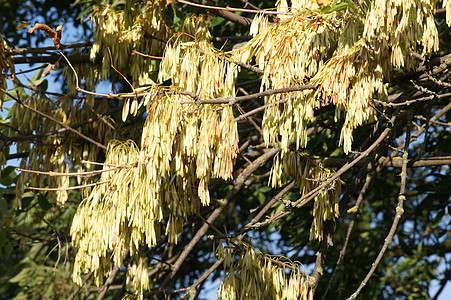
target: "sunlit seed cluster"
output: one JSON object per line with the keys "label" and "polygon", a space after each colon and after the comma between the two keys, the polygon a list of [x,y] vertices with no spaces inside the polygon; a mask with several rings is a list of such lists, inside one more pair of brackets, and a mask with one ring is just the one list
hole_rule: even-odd
{"label": "sunlit seed cluster", "polygon": [[378,0],[374,1],[366,19],[363,34],[364,38],[373,45],[384,43],[380,48],[391,48],[391,65],[395,67],[400,67],[406,65],[409,69],[412,65],[412,51],[417,51],[419,45],[422,49],[421,55],[428,55],[438,50],[438,33],[435,25],[434,16],[436,4],[436,0],[417,0],[413,1],[401,0],[385,1]]}
{"label": "sunlit seed cluster", "polygon": [[[38,171],[49,171],[65,173],[70,171],[69,162],[79,166],[81,160],[97,161],[99,150],[97,146],[90,143],[70,131],[64,133],[54,136],[41,137],[38,141],[41,146],[35,147],[27,141],[17,141],[17,151],[30,153],[20,163],[20,168]],[[55,102],[39,93],[33,93],[29,95],[22,93],[20,97],[28,97],[20,100],[28,106],[44,113],[61,122],[72,124],[88,119],[92,116],[86,102],[78,102],[69,97],[60,99]],[[32,135],[36,133],[49,132],[61,129],[61,125],[47,119],[25,107],[19,103],[15,103],[10,111],[11,117],[11,126],[19,131],[10,129],[10,136],[25,135]],[[29,185],[35,187],[58,187],[63,189],[70,186],[69,177],[65,176],[46,176],[28,173],[21,173],[18,180],[16,198],[18,207],[21,207],[21,199],[25,187]],[[84,126],[84,134],[95,138],[102,143],[106,143],[113,138],[114,134],[109,126],[102,122],[94,122]],[[56,201],[60,206],[66,202],[68,196],[67,191],[63,190],[56,193],[49,193],[48,196],[51,201]],[[78,167],[76,171],[88,171],[92,169],[91,164],[84,167]],[[99,109],[106,108],[101,103]],[[28,122],[23,122],[24,118]]]}
{"label": "sunlit seed cluster", "polygon": [[162,13],[166,1],[148,1],[143,5],[138,1],[126,1],[126,6],[124,10],[118,10],[109,5],[103,6],[98,6],[92,18],[95,25],[94,35],[93,36],[94,42],[90,54],[92,60],[95,61],[99,56],[101,59],[101,72],[97,75],[99,80],[110,78],[111,66],[111,60],[114,67],[123,74],[130,75],[134,85],[143,85],[153,83],[149,76],[144,76],[155,70],[155,64],[149,59],[138,54],[132,53],[133,50],[149,55],[160,55],[164,46],[164,41],[166,38],[166,28],[163,22],[164,18]]}
{"label": "sunlit seed cluster", "polygon": [[[12,68],[13,70],[13,63],[12,58],[10,55],[6,55],[6,51],[8,48],[8,46],[2,35],[0,35],[0,88],[7,89],[7,75]],[[6,94],[2,93],[1,93],[0,94],[0,109],[2,106],[3,101]]]}
{"label": "sunlit seed cluster", "polygon": [[[276,4],[277,11],[284,12],[291,12],[295,13],[300,11],[303,10],[315,10],[319,8],[318,1],[312,0],[294,0],[290,1],[284,0],[278,0]],[[279,18],[283,19],[288,17],[285,15],[280,15]]]}
{"label": "sunlit seed cluster", "polygon": [[[323,167],[307,156],[307,155],[297,151],[290,151],[283,155],[279,154],[275,156],[272,170],[270,176],[270,185],[274,188],[280,187],[289,180],[294,180],[295,186],[298,187],[301,195],[305,195],[320,185],[332,175],[332,171]],[[323,240],[323,222],[327,220],[333,220],[337,218],[339,214],[338,200],[341,193],[341,185],[339,180],[335,180],[331,185],[324,189],[315,197],[314,201],[313,214],[314,218],[310,232],[310,239]]]}
{"label": "sunlit seed cluster", "polygon": [[373,59],[375,53],[362,39],[351,47],[329,60],[323,69],[311,80],[319,85],[315,96],[323,98],[323,101],[336,105],[338,110],[343,110],[346,114],[340,137],[340,141],[346,153],[351,150],[353,137],[353,130],[365,122],[374,118],[374,111],[370,105],[372,99],[375,92],[384,100],[387,95],[387,86],[384,82],[384,70],[386,70],[386,66],[381,65],[381,61]]}
{"label": "sunlit seed cluster", "polygon": [[451,26],[451,0],[443,0],[443,2],[442,4],[446,11],[446,22],[448,26]]}
{"label": "sunlit seed cluster", "polygon": [[[80,282],[82,274],[92,270],[98,284],[102,282],[104,274],[111,267],[110,256],[116,265],[121,265],[128,251],[132,257],[139,256],[139,245],[154,246],[162,234],[161,221],[167,217],[164,233],[168,235],[169,242],[177,243],[179,234],[188,215],[198,212],[201,205],[207,205],[211,202],[208,187],[210,178],[215,177],[226,179],[232,178],[233,165],[238,152],[238,133],[231,106],[217,105],[196,105],[191,97],[177,93],[177,90],[195,92],[204,99],[233,96],[236,68],[217,54],[207,41],[202,39],[203,31],[196,27],[202,36],[193,35],[199,39],[184,43],[182,39],[173,39],[172,44],[168,45],[161,63],[160,80],[172,79],[173,87],[165,92],[153,89],[144,97],[147,110],[147,118],[145,122],[139,147],[131,142],[115,142],[110,144],[105,165],[119,165],[125,167],[116,171],[103,173],[100,181],[109,181],[109,183],[95,187],[79,208],[74,219],[71,232],[73,243],[78,249],[73,277],[76,282]],[[129,282],[136,294],[140,294],[147,283],[130,277]],[[139,271],[143,268],[137,266],[134,270]]]}
{"label": "sunlit seed cluster", "polygon": [[280,16],[276,24],[269,26],[264,16],[257,15],[252,26],[253,39],[243,47],[236,51],[237,58],[247,63],[253,59],[264,72],[261,89],[271,89],[291,86],[309,81],[318,85],[318,89],[314,94],[310,91],[281,94],[267,97],[266,103],[274,103],[285,99],[284,104],[269,106],[265,111],[263,122],[264,136],[266,144],[279,144],[285,152],[294,140],[297,148],[306,146],[306,124],[313,119],[313,110],[319,106],[321,102],[336,104],[338,117],[344,111],[345,119],[340,140],[346,154],[352,149],[352,133],[355,128],[374,118],[374,112],[370,105],[373,96],[385,100],[387,92],[385,83],[389,78],[391,67],[412,66],[412,51],[421,50],[421,55],[428,55],[438,49],[438,34],[434,21],[435,1],[418,0],[414,1],[374,1],[366,19],[360,12],[341,10],[325,14],[320,13],[317,1],[292,1],[291,5],[285,1],[278,1],[278,10],[293,13]]}
{"label": "sunlit seed cluster", "polygon": [[139,299],[143,299],[143,292],[149,288],[149,279],[147,259],[140,257],[130,266],[129,266],[127,270],[126,283],[127,290],[134,292],[134,294],[139,295]]}
{"label": "sunlit seed cluster", "polygon": [[[253,25],[253,31],[259,30],[255,37],[243,47],[236,51],[237,59],[248,63],[254,58],[259,68],[265,70],[262,79],[261,90],[273,89],[289,87],[298,84],[304,84],[318,72],[329,58],[336,45],[339,34],[339,28],[342,22],[334,13],[325,16],[313,11],[299,10],[297,14],[283,17],[277,24],[268,27],[266,17],[257,16]],[[295,141],[297,148],[305,147],[307,143],[306,130],[308,122],[314,118],[313,110],[319,106],[320,102],[311,96],[311,90],[272,95],[265,99],[265,104],[276,103],[288,99],[284,104],[269,106],[265,111],[263,122],[264,138],[267,145],[279,144],[283,151],[287,151],[291,142]]]}
{"label": "sunlit seed cluster", "polygon": [[293,300],[298,299],[309,299],[311,292],[308,287],[308,280],[298,271],[299,265],[289,262],[284,262],[295,269],[287,272],[289,269],[277,264],[272,263],[270,257],[255,252],[253,248],[249,246],[244,247],[237,262],[234,258],[236,254],[229,248],[223,248],[221,244],[217,251],[218,258],[224,258],[225,274],[224,278],[221,283],[218,293],[218,298],[222,300],[249,299],[274,299],[278,300],[287,299]]}

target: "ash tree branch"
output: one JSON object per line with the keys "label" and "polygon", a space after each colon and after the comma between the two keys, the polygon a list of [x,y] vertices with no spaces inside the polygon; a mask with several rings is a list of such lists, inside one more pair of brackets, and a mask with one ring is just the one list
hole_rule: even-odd
{"label": "ash tree branch", "polygon": [[[276,94],[288,93],[292,92],[316,89],[316,85],[310,84],[305,85],[296,85],[291,87],[275,89],[265,90],[267,91],[236,97],[220,97],[212,99],[206,100],[201,100],[193,99],[196,101],[182,101],[181,104],[188,104],[192,103],[203,104],[225,104],[232,105],[238,102],[243,101],[255,99]],[[191,97],[194,98],[189,92],[182,92]],[[275,104],[281,103],[280,101]]]}
{"label": "ash tree branch", "polygon": [[[291,190],[294,186],[294,181],[293,181],[287,185],[262,208],[259,212],[253,219],[250,224],[254,223],[260,220],[264,215],[268,209],[270,209],[275,202],[280,201],[281,197]],[[205,280],[209,277],[209,275],[215,271],[222,263],[224,259],[221,258],[213,264],[201,277],[189,287],[181,290],[191,290],[195,288]],[[240,240],[244,237],[246,233],[239,234],[238,240]]]}
{"label": "ash tree branch", "polygon": [[[252,23],[252,19],[240,16],[236,14],[229,11],[224,10],[212,9],[206,9],[206,11],[213,14],[223,18],[231,21],[245,28],[250,28],[250,27]],[[212,2],[204,0],[193,0],[189,2],[191,2],[196,4],[212,6],[212,7],[216,6]],[[177,1],[180,2],[182,1]]]}
{"label": "ash tree branch", "polygon": [[[11,141],[15,142],[20,141],[36,139],[51,136],[65,132],[70,130],[65,127],[59,129],[47,132],[32,135],[20,136],[16,136],[10,137],[0,133],[0,140],[5,141]],[[72,125],[68,125],[69,128],[75,129],[94,122],[100,119],[101,117],[111,115],[122,110],[122,107],[117,107],[106,112],[92,117],[86,120],[78,122]]]}
{"label": "ash tree branch", "polygon": [[82,285],[78,286],[77,287],[67,299],[68,300],[73,300],[81,289],[91,277],[93,274],[93,272],[91,271],[83,278],[82,283]]}
{"label": "ash tree branch", "polygon": [[[445,157],[436,156],[438,157],[427,157],[422,159],[410,160],[409,159],[408,168],[427,167],[434,166],[447,165],[451,165],[451,157],[447,156]],[[341,167],[350,161],[348,159],[326,158],[324,159],[320,159],[317,161],[321,161],[324,167],[330,168]],[[379,161],[388,160],[384,167],[386,166],[389,167],[402,168],[403,163],[402,158],[390,156],[386,157],[381,157]],[[356,163],[356,167],[361,167],[366,163],[362,162]]]}
{"label": "ash tree branch", "polygon": [[[42,56],[20,57],[14,57],[13,60],[14,64],[24,64],[45,63],[49,63],[53,64],[60,60],[60,61],[63,65],[65,61],[61,60],[61,55],[54,53],[45,53],[47,54]],[[75,64],[86,63],[93,63],[90,59],[89,55],[72,55],[68,58],[71,63]]]}
{"label": "ash tree branch", "polygon": [[[49,53],[46,51],[58,50],[56,47],[52,46],[50,47],[29,48],[15,48],[5,53],[7,55],[14,55],[12,56],[19,55],[23,55],[31,53]],[[82,43],[76,43],[68,45],[61,45],[59,49],[61,50],[75,48],[82,48],[90,46],[92,46],[92,42],[84,42]]]}
{"label": "ash tree branch", "polygon": [[105,296],[105,295],[109,288],[112,284],[119,270],[119,267],[115,265],[109,276],[107,280],[101,290],[97,298],[97,300],[102,300]]}
{"label": "ash tree branch", "polygon": [[366,284],[367,283],[377,267],[389,245],[393,239],[397,226],[400,220],[403,213],[403,204],[406,198],[405,196],[406,188],[407,174],[408,152],[409,147],[410,143],[410,127],[412,116],[412,111],[410,111],[408,115],[406,138],[404,145],[404,152],[402,157],[403,163],[401,174],[401,179],[400,190],[398,196],[398,203],[396,207],[396,211],[393,223],[387,236],[384,243],[382,248],[368,273],[357,289],[348,299],[352,300],[356,298]]}

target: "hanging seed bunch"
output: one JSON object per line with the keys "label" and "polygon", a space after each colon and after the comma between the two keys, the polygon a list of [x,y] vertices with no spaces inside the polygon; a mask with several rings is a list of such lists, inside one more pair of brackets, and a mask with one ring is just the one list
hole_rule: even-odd
{"label": "hanging seed bunch", "polygon": [[223,248],[221,244],[217,251],[218,258],[224,258],[224,266],[225,276],[221,283],[218,293],[218,298],[222,300],[249,299],[288,299],[292,300],[303,299],[309,299],[312,295],[308,288],[308,278],[304,277],[299,271],[299,266],[288,261],[275,264],[273,259],[260,253],[256,253],[251,246],[245,246],[242,251],[238,261],[234,261],[235,254],[233,250],[229,248]]}
{"label": "hanging seed bunch", "polygon": [[[0,33],[0,88],[7,90],[7,77],[9,72],[14,72],[14,67],[12,59],[12,56],[6,54],[6,52],[9,48],[6,42]],[[2,169],[7,162],[6,157],[4,151],[0,151],[0,168]],[[5,93],[0,93],[0,108],[1,108],[6,95]]]}
{"label": "hanging seed bunch", "polygon": [[[320,185],[334,173],[331,170],[324,168],[306,155],[298,151],[290,151],[283,155],[280,153],[275,156],[269,182],[274,189],[280,187],[289,180],[294,180],[295,186],[299,188],[301,195],[305,195]],[[318,194],[314,200],[313,214],[314,218],[310,232],[310,239],[315,239],[321,241],[323,238],[323,222],[327,220],[333,220],[338,217],[339,213],[338,200],[341,193],[341,186],[340,181],[336,180]]]}
{"label": "hanging seed bunch", "polygon": [[443,0],[442,7],[445,8],[446,12],[446,22],[448,26],[451,26],[451,0]]}
{"label": "hanging seed bunch", "polygon": [[[1,69],[0,78],[0,87],[4,89],[5,90],[7,90],[7,81],[6,81],[8,73],[9,72],[14,70],[14,64],[13,66],[12,56],[6,54],[6,51],[10,49],[9,48],[5,40],[1,34],[0,37],[0,71]],[[4,93],[0,93],[0,107],[1,109],[2,105],[5,95]]]}
{"label": "hanging seed bunch", "polygon": [[[238,133],[231,106],[205,105],[198,106],[194,104],[180,104],[181,101],[193,101],[191,97],[175,94],[165,97],[169,103],[165,104],[159,100],[157,105],[177,105],[173,110],[178,111],[179,121],[179,133],[176,141],[177,149],[174,154],[176,161],[177,170],[182,170],[183,161],[196,160],[196,176],[200,181],[198,191],[198,195],[203,205],[208,205],[210,200],[208,189],[210,177],[218,177],[226,179],[232,178],[233,165],[238,148]],[[237,69],[235,65],[225,60],[210,44],[207,39],[210,35],[201,28],[206,28],[204,18],[196,18],[196,27],[190,18],[185,22],[184,29],[196,40],[189,42],[183,42],[184,39],[178,39],[173,45],[168,45],[161,63],[159,77],[160,81],[171,79],[174,89],[196,93],[202,99],[210,99],[220,97],[229,97],[235,94],[234,85]],[[149,150],[155,147],[154,141],[143,141],[143,147],[149,146]],[[149,125],[160,121],[156,118],[149,119]],[[142,135],[152,137],[151,133]],[[174,122],[172,115],[169,119]],[[147,130],[147,124],[144,130]]]}
{"label": "hanging seed bunch", "polygon": [[[132,53],[133,50],[150,55],[160,55],[165,45],[166,35],[166,28],[163,23],[164,17],[162,12],[165,6],[165,1],[146,1],[143,5],[141,1],[134,0],[126,2],[124,10],[117,10],[110,5],[98,6],[93,16],[93,21],[95,25],[95,29],[93,37],[94,41],[90,54],[92,61],[96,61],[97,57],[101,57],[101,71],[98,75],[99,80],[110,78],[111,64],[112,57],[114,67],[126,76],[130,76],[134,85],[143,85],[153,83],[149,76],[150,72],[155,71],[155,64],[149,59],[140,55]],[[111,59],[109,50],[109,48],[111,52]]]}
{"label": "hanging seed bunch", "polygon": [[[405,65],[409,68],[412,64],[412,51],[416,51],[421,50],[421,55],[428,55],[438,50],[438,32],[435,24],[434,15],[437,1],[433,0],[423,0],[407,1],[403,0],[389,1],[375,0],[366,18],[364,25],[363,37],[368,41],[372,42],[372,46],[376,46],[376,49],[387,47],[387,49],[391,49],[390,58],[391,65],[395,67],[400,67]],[[380,42],[382,46],[377,47]]]}
{"label": "hanging seed bunch", "polygon": [[[80,167],[81,160],[97,161],[100,150],[97,146],[85,140],[79,136],[68,130],[62,133],[40,137],[34,140],[35,146],[28,142],[17,141],[17,150],[21,152],[29,152],[28,156],[22,159],[20,163],[20,168],[38,171],[49,171],[65,173],[76,171],[90,171],[93,166]],[[73,124],[88,119],[92,116],[84,101],[76,101],[70,97],[61,98],[56,101],[52,100],[37,92],[28,95],[22,90],[18,89],[17,94],[26,99],[20,99],[23,103],[50,116],[55,119],[66,124]],[[44,132],[50,132],[62,129],[61,125],[38,114],[16,102],[11,109],[11,126],[17,130],[10,130],[10,136],[17,136],[38,134]],[[69,187],[69,176],[47,176],[23,172],[19,175],[16,198],[20,208],[23,191],[26,186],[39,187],[58,187],[62,189]],[[111,128],[102,122],[93,122],[84,126],[84,134],[106,144],[115,136]],[[67,199],[67,191],[63,190],[48,194],[49,199],[56,201],[59,205],[63,205]],[[105,109],[106,103],[99,104],[99,109]],[[28,122],[23,122],[24,118]]]}
{"label": "hanging seed bunch", "polygon": [[[386,99],[387,95],[387,86],[384,82],[384,67],[380,60],[376,60],[372,58],[373,53],[363,39],[355,44],[341,55],[333,57],[327,64],[311,81],[318,83],[318,89],[315,93],[316,97],[323,98],[323,101],[335,104],[337,108],[335,116],[339,116],[341,110],[345,112],[345,118],[340,137],[340,145],[343,145],[344,150],[347,154],[351,150],[353,130],[367,121],[374,119],[374,111],[370,105],[373,95],[377,92],[377,98]],[[333,74],[333,78],[329,77]]]}
{"label": "hanging seed bunch", "polygon": [[[197,106],[189,96],[180,94],[178,90],[197,92],[200,97],[211,98],[234,95],[234,76],[236,68],[227,63],[207,41],[191,32],[195,40],[188,43],[174,37],[173,44],[168,44],[161,64],[160,77],[162,81],[169,77],[174,85],[165,92],[150,91],[146,97],[147,117],[143,130],[140,148],[131,142],[114,142],[109,145],[105,167],[113,165],[125,166],[119,170],[103,173],[100,181],[109,183],[97,186],[83,202],[75,215],[71,231],[73,243],[78,249],[73,277],[75,282],[81,282],[81,275],[92,270],[99,286],[102,282],[105,274],[111,266],[111,256],[115,265],[121,266],[128,250],[131,257],[139,257],[139,245],[154,246],[160,237],[163,223],[170,242],[176,243],[187,216],[198,211],[201,205],[208,205],[210,201],[208,186],[210,177],[231,178],[238,147],[238,134],[231,106],[209,105]],[[148,285],[145,280],[129,276],[129,283],[135,292],[139,293]],[[143,267],[138,265],[130,270],[130,274],[144,274]],[[193,28],[202,33],[203,20],[199,20]],[[192,76],[198,80],[191,81]]]}
{"label": "hanging seed bunch", "polygon": [[372,7],[365,16],[356,6],[351,5],[345,9],[325,13],[318,9],[326,4],[321,1],[292,1],[290,10],[287,1],[279,1],[278,10],[294,13],[294,15],[280,15],[277,23],[267,27],[263,17],[257,16],[253,25],[254,38],[237,52],[237,57],[246,63],[254,59],[260,68],[265,72],[262,79],[262,89],[280,88],[308,82],[317,84],[318,88],[315,92],[307,91],[276,95],[266,98],[266,103],[273,103],[285,99],[283,104],[270,106],[265,111],[263,123],[266,144],[278,143],[286,152],[290,141],[296,141],[297,148],[306,146],[305,128],[307,123],[313,119],[313,109],[324,103],[334,103],[337,108],[336,117],[344,111],[345,119],[340,139],[346,153],[350,152],[352,145],[352,133],[355,128],[374,118],[374,112],[369,103],[375,97],[384,100],[387,95],[385,82],[389,79],[389,73],[392,67],[411,66],[413,58],[411,52],[420,50],[423,57],[438,49],[438,36],[434,20],[434,16],[436,1],[419,0],[415,1],[377,1],[372,2]]}
{"label": "hanging seed bunch", "polygon": [[[311,81],[318,84],[318,89],[313,96],[337,105],[337,115],[340,110],[345,112],[345,119],[340,138],[340,142],[347,154],[351,149],[353,130],[367,121],[375,119],[374,112],[370,104],[374,97],[385,101],[387,97],[387,86],[386,82],[389,78],[392,67],[411,66],[413,58],[411,52],[422,48],[422,55],[428,55],[434,51],[438,50],[438,34],[434,22],[435,1],[375,1],[367,16],[362,22],[362,26],[353,28],[353,24],[359,21],[350,19],[339,41],[337,52]],[[355,32],[355,28],[363,28],[360,34]],[[356,40],[357,35],[362,38]]]}
{"label": "hanging seed bunch", "polygon": [[142,299],[143,293],[144,291],[149,289],[149,279],[147,258],[137,257],[133,262],[127,269],[126,282],[126,286],[127,290],[133,292],[137,297]]}
{"label": "hanging seed bunch", "polygon": [[[129,248],[132,255],[138,252],[139,242],[143,240],[155,238],[158,228],[152,219],[144,219],[140,212],[142,208],[133,195],[133,185],[130,181],[136,174],[136,168],[132,168],[138,159],[139,152],[137,146],[132,142],[122,142],[112,141],[108,148],[108,153],[105,163],[104,169],[109,169],[113,166],[124,166],[117,171],[103,172],[101,176],[100,182],[106,182],[95,187],[90,194],[80,205],[74,217],[71,229],[72,243],[78,250],[75,261],[73,277],[76,284],[81,282],[81,274],[89,270],[93,271],[96,284],[100,285],[103,280],[104,273],[110,269],[111,263],[110,255],[117,265],[121,265]],[[143,232],[143,228],[147,228],[147,237]]]}
{"label": "hanging seed bunch", "polygon": [[[243,47],[236,51],[237,59],[247,63],[254,59],[258,65],[264,72],[262,79],[261,90],[273,89],[289,87],[294,85],[307,83],[310,78],[314,76],[330,57],[336,46],[342,21],[338,19],[336,14],[321,15],[316,11],[297,10],[295,15],[282,15],[275,25],[267,26],[266,17],[258,16],[252,25],[252,32],[257,35]],[[307,123],[313,119],[313,110],[320,105],[319,101],[310,96],[312,91],[300,91],[273,95],[265,98],[265,104],[275,103],[279,101],[286,100],[283,104],[269,106],[265,111],[263,120],[264,138],[267,145],[279,144],[284,152],[288,151],[288,147],[292,141],[296,141],[297,148],[306,146],[307,141],[306,132]]]}

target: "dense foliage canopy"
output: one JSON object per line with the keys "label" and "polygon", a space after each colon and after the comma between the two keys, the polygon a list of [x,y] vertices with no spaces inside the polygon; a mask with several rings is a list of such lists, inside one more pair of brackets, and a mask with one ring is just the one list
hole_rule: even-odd
{"label": "dense foliage canopy", "polygon": [[211,297],[210,289],[221,299],[347,299],[439,298],[450,277],[451,118],[451,0],[371,0],[215,1],[198,0],[186,1],[1,1],[2,23],[0,38],[0,100],[4,110],[0,122],[0,185],[0,299],[91,299]]}

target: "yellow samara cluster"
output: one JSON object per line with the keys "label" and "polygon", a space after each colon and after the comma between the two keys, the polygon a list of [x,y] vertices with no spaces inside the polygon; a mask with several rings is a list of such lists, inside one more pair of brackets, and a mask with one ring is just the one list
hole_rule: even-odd
{"label": "yellow samara cluster", "polygon": [[225,275],[221,283],[218,293],[218,299],[224,300],[247,299],[264,299],[293,300],[297,299],[306,300],[313,296],[309,290],[308,283],[308,279],[299,269],[299,264],[288,261],[280,261],[280,256],[277,261],[271,257],[260,253],[256,253],[252,247],[248,246],[244,246],[239,255],[239,259],[236,258],[237,253],[229,248],[223,248],[222,243],[217,250],[218,257],[224,259]]}

